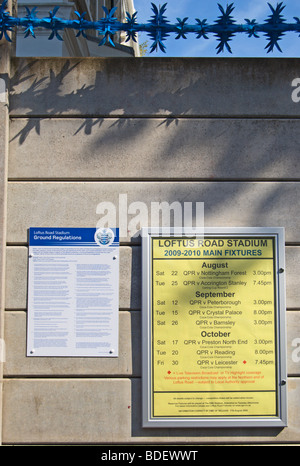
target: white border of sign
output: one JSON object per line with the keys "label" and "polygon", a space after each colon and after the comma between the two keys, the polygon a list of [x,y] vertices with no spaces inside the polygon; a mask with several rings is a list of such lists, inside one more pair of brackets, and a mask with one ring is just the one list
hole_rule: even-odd
{"label": "white border of sign", "polygon": [[[285,239],[284,227],[273,228],[238,227],[234,228],[202,228],[190,230],[179,228],[142,228],[142,235],[142,363],[142,390],[143,402],[142,411],[143,427],[160,427],[164,428],[175,427],[272,427],[282,428],[287,426],[287,385],[286,352],[286,326],[285,315],[286,311],[285,296]],[[260,417],[214,418],[188,418],[155,418],[151,417],[151,314],[151,297],[152,291],[151,274],[151,238],[163,236],[186,237],[198,236],[202,237],[206,235],[223,236],[268,236],[275,238],[276,250],[277,280],[277,298],[276,309],[277,315],[276,324],[277,362],[278,404],[278,417]]]}

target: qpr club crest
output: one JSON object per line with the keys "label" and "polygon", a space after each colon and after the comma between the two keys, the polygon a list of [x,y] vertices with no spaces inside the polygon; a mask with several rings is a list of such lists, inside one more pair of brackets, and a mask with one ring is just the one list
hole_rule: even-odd
{"label": "qpr club crest", "polygon": [[99,228],[95,233],[95,239],[96,243],[100,246],[109,246],[113,243],[114,239],[114,234],[112,230],[108,228]]}

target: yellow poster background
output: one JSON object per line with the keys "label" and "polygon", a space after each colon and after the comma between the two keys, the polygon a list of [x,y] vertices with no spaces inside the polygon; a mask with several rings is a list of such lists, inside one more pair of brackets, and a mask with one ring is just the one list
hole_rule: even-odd
{"label": "yellow poster background", "polygon": [[[212,239],[199,247],[196,239],[181,240],[154,238],[152,244],[152,401],[154,416],[200,416],[219,415],[232,416],[251,415],[276,416],[276,336],[274,250],[273,238],[243,239],[243,244],[237,239],[220,238]],[[239,397],[238,402],[221,396],[232,393]]]}

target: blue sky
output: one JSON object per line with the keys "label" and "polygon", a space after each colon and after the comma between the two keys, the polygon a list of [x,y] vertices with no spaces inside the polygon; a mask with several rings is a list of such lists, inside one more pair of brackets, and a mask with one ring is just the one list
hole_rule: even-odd
{"label": "blue sky", "polygon": [[[281,1],[275,0],[232,0],[227,1],[219,0],[169,0],[167,3],[166,0],[152,0],[154,4],[159,5],[167,4],[166,16],[171,23],[175,23],[177,17],[181,18],[188,17],[187,24],[194,24],[197,17],[201,20],[206,19],[210,25],[216,20],[220,13],[217,3],[220,3],[224,8],[228,4],[233,3],[235,7],[233,14],[235,20],[239,23],[244,24],[244,18],[255,19],[260,23],[264,21],[270,15],[271,11],[268,5],[268,1],[274,7]],[[226,52],[222,53],[217,56],[244,57],[300,57],[300,39],[297,33],[287,33],[279,43],[283,53],[276,51],[267,54],[264,49],[267,43],[267,39],[262,33],[258,39],[254,37],[250,38],[246,35],[242,34],[237,34],[230,43],[233,53]],[[166,53],[160,52],[155,52],[146,55],[153,57],[167,56],[180,57],[217,57],[216,50],[217,41],[213,34],[209,34],[209,40],[202,39],[196,39],[194,34],[187,35],[187,39],[175,40],[175,35],[171,34],[165,43],[166,47]],[[134,0],[135,8],[137,12],[137,22],[146,24],[152,15],[151,4],[151,0]],[[287,22],[294,22],[294,16],[300,17],[300,0],[287,0],[283,2],[285,6],[283,13]],[[140,43],[148,40],[148,49],[151,44],[151,39],[145,33],[141,33],[139,39]]]}

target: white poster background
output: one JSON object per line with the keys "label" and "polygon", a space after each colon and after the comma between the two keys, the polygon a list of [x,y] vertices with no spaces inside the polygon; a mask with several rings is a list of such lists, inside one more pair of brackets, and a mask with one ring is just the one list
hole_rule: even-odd
{"label": "white poster background", "polygon": [[27,356],[102,357],[118,357],[119,272],[119,244],[118,229],[84,229],[30,228],[29,257],[27,340]]}

